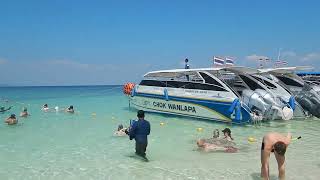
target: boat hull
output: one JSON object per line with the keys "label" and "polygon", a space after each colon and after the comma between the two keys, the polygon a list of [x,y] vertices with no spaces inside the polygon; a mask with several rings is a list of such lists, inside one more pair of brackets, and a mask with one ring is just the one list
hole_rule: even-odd
{"label": "boat hull", "polygon": [[150,94],[137,94],[134,96],[129,96],[130,107],[147,111],[152,112],[177,115],[210,120],[241,124],[248,123],[251,121],[251,116],[245,108],[241,108],[241,120],[235,120],[234,115],[228,112],[228,110],[233,102],[220,102],[209,100],[202,100],[189,98],[175,97],[171,97],[167,100],[163,98],[163,96],[154,95]]}

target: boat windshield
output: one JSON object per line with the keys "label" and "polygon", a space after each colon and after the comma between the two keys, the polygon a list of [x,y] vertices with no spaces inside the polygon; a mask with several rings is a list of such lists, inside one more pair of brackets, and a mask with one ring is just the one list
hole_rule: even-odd
{"label": "boat windshield", "polygon": [[179,73],[171,73],[175,75],[170,77],[171,76],[166,75],[161,77],[157,75],[153,76],[149,76],[140,82],[140,85],[148,86],[165,87],[177,88],[190,89],[208,90],[215,91],[228,91],[223,85],[213,78],[208,75],[205,71],[201,72],[193,71],[195,72],[188,72],[187,74]]}

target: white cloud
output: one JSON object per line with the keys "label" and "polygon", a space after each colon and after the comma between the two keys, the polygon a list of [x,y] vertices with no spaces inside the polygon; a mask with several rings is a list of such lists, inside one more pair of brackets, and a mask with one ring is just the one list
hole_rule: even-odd
{"label": "white cloud", "polygon": [[5,64],[8,62],[6,59],[2,58],[0,58],[0,65]]}
{"label": "white cloud", "polygon": [[253,54],[253,55],[246,56],[245,58],[248,60],[255,60],[264,59],[268,59],[270,58],[266,56]]}
{"label": "white cloud", "polygon": [[279,58],[292,58],[298,56],[296,55],[298,54],[293,51],[285,51],[281,53],[281,57]]}
{"label": "white cloud", "polygon": [[309,53],[303,56],[301,60],[304,61],[311,61],[320,60],[320,53],[314,52],[313,53]]}

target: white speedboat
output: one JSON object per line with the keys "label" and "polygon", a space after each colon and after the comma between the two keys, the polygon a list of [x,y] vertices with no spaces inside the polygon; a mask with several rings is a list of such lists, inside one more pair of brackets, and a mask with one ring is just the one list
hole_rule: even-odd
{"label": "white speedboat", "polygon": [[[181,69],[157,71],[150,72],[144,75],[144,79],[139,84],[134,86],[131,84],[124,87],[126,94],[132,93],[129,96],[129,103],[131,107],[147,111],[167,114],[171,114],[226,122],[230,122],[239,124],[250,123],[254,121],[260,121],[263,119],[290,119],[292,110],[288,104],[273,104],[273,99],[270,99],[270,93],[264,93],[264,85],[249,75],[257,72],[257,70],[241,67],[230,67],[228,68],[213,68],[191,69]],[[253,85],[258,88],[252,90]],[[260,96],[263,92],[265,96]]]}
{"label": "white speedboat", "polygon": [[297,101],[305,111],[309,114],[317,117],[320,118],[320,95],[319,97],[320,91],[320,86],[315,83],[311,83],[305,81],[294,72],[299,71],[311,69],[312,69],[312,67],[302,66],[304,67],[288,67],[269,69],[261,69],[258,71],[271,74],[268,77],[269,79],[274,81],[279,84],[285,88],[294,95]]}
{"label": "white speedboat", "polygon": [[300,73],[295,73],[308,84],[314,87],[314,89],[318,92],[320,92],[320,73],[318,72],[298,72]]}

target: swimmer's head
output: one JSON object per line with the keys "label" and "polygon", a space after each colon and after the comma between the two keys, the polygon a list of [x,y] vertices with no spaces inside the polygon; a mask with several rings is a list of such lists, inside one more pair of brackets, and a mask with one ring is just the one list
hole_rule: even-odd
{"label": "swimmer's head", "polygon": [[198,147],[203,147],[205,142],[205,140],[204,139],[201,139],[197,140],[197,143]]}
{"label": "swimmer's head", "polygon": [[25,106],[23,109],[23,112],[27,112],[27,108]]}
{"label": "swimmer's head", "polygon": [[225,128],[225,129],[221,131],[225,134],[226,134],[231,137],[231,130],[229,128]]}
{"label": "swimmer's head", "polygon": [[11,118],[16,118],[16,115],[15,114],[11,114],[10,117]]}
{"label": "swimmer's head", "polygon": [[43,107],[46,108],[48,107],[48,104],[44,104]]}
{"label": "swimmer's head", "polygon": [[118,130],[119,132],[122,128],[123,130],[123,125],[121,124],[119,125],[118,126]]}
{"label": "swimmer's head", "polygon": [[286,144],[283,142],[279,141],[274,144],[274,149],[276,153],[282,156],[284,156],[286,151]]}
{"label": "swimmer's head", "polygon": [[144,111],[143,110],[139,110],[137,113],[137,117],[140,118],[144,118],[145,116]]}
{"label": "swimmer's head", "polygon": [[213,138],[218,138],[219,136],[219,130],[217,129],[216,128],[213,132]]}
{"label": "swimmer's head", "polygon": [[68,109],[71,110],[73,110],[73,105],[70,105]]}

